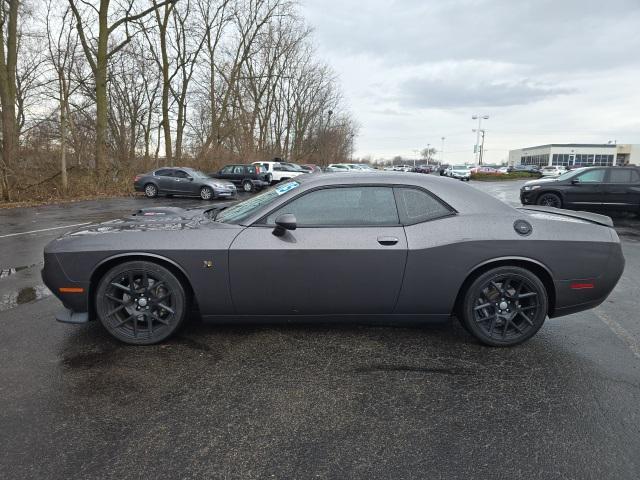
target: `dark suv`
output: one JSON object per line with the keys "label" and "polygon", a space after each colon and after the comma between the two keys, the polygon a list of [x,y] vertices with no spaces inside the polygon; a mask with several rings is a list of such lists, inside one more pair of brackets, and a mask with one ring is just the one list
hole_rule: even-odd
{"label": "dark suv", "polygon": [[585,167],[569,171],[555,178],[546,178],[530,181],[524,184],[520,192],[520,200],[523,205],[535,204],[539,205],[578,210],[607,210],[630,211],[640,213],[640,168],[634,167]]}
{"label": "dark suv", "polygon": [[227,180],[242,188],[246,192],[251,192],[255,190],[259,190],[270,185],[270,181],[269,174],[262,172],[260,165],[252,165],[237,164],[233,165],[228,165],[224,167],[216,173],[209,174],[212,177]]}

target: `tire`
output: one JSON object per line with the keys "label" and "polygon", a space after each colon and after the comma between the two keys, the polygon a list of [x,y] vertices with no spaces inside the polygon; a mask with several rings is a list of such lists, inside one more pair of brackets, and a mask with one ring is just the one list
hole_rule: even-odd
{"label": "tire", "polygon": [[557,208],[562,208],[562,200],[560,196],[554,193],[543,193],[537,197],[536,203],[537,205],[546,206]]}
{"label": "tire", "polygon": [[203,186],[200,190],[200,196],[202,200],[210,200],[214,198],[215,197],[214,192],[211,188],[207,186]]}
{"label": "tire", "polygon": [[461,320],[468,331],[483,344],[496,347],[510,347],[524,342],[536,334],[546,319],[548,308],[548,296],[545,286],[538,277],[528,270],[518,267],[498,267],[483,273],[471,283],[464,296],[461,312]]}
{"label": "tire", "polygon": [[149,183],[144,186],[144,192],[146,197],[149,198],[153,198],[157,197],[158,193],[158,189],[156,185],[152,183]]}
{"label": "tire", "polygon": [[97,287],[95,301],[97,315],[101,323],[112,336],[125,343],[136,345],[149,345],[161,342],[176,332],[185,319],[187,310],[187,300],[184,287],[179,279],[168,269],[155,263],[146,261],[132,261],[120,264],[109,270],[100,280]]}
{"label": "tire", "polygon": [[249,193],[253,191],[254,189],[253,183],[249,180],[245,180],[242,184],[243,191]]}
{"label": "tire", "polygon": [[273,182],[273,178],[271,174],[268,174],[266,178],[266,182],[269,184],[272,184]]}

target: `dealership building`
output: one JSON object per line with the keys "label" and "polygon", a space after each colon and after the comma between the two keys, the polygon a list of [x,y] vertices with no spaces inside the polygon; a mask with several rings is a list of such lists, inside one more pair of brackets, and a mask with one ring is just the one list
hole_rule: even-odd
{"label": "dealership building", "polygon": [[624,144],[548,144],[509,151],[509,165],[536,165],[541,167],[546,166],[609,166],[635,164],[640,164],[640,145]]}

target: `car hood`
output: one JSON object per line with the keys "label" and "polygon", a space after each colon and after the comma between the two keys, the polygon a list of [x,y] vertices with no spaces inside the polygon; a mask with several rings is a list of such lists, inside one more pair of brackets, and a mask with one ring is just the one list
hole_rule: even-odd
{"label": "car hood", "polygon": [[230,181],[213,177],[209,177],[211,178],[204,179],[200,179],[201,184],[205,184],[213,187],[215,185],[221,185],[228,188],[234,187],[234,184]]}
{"label": "car hood", "polygon": [[127,232],[167,231],[186,230],[198,229],[204,226],[208,228],[218,228],[227,225],[212,220],[209,213],[217,208],[202,208],[186,209],[175,207],[156,207],[139,209],[127,217],[90,225],[69,232],[59,238],[90,236],[110,233]]}
{"label": "car hood", "polygon": [[524,185],[525,186],[537,185],[558,182],[558,178],[542,178],[538,179],[532,180],[526,182]]}

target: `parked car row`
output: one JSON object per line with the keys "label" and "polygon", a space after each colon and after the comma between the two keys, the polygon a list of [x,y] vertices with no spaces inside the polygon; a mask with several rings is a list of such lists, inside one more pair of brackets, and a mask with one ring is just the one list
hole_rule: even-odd
{"label": "parked car row", "polygon": [[[235,196],[239,189],[247,193],[261,190],[275,183],[291,179],[304,174],[323,172],[322,168],[314,164],[299,165],[294,163],[281,161],[258,161],[250,164],[228,164],[216,172],[204,173],[198,170],[186,167],[163,167],[144,174],[136,175],[134,179],[134,190],[140,192],[151,198],[162,195],[198,196],[205,200]],[[331,164],[323,171],[376,171],[367,164]]]}

